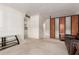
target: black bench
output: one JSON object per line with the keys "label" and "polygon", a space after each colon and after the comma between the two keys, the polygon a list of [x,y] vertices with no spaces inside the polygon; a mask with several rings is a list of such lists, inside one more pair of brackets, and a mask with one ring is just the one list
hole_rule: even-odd
{"label": "black bench", "polygon": [[[1,37],[0,46],[0,50],[2,50],[16,45],[20,44],[19,41],[18,37],[16,36],[18,35],[10,35],[12,36],[7,36]],[[8,39],[9,39],[9,40],[8,41]]]}

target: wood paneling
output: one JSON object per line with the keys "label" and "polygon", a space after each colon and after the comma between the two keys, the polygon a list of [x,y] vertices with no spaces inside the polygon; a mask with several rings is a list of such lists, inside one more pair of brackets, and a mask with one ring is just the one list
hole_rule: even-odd
{"label": "wood paneling", "polygon": [[55,38],[55,18],[50,18],[50,38]]}
{"label": "wood paneling", "polygon": [[63,40],[64,40],[65,30],[65,17],[60,17],[59,24],[59,29],[60,39]]}
{"label": "wood paneling", "polygon": [[[79,15],[72,15],[72,16],[58,17],[59,19],[59,38],[62,40],[64,40],[64,36],[65,34],[69,34],[76,35],[79,31],[79,25],[78,27],[79,23]],[[56,29],[55,31],[56,25],[57,25],[55,21],[56,21],[56,18],[50,18],[50,38],[56,38]]]}
{"label": "wood paneling", "polygon": [[71,30],[72,35],[76,35],[78,32],[78,16],[72,16],[72,32]]}

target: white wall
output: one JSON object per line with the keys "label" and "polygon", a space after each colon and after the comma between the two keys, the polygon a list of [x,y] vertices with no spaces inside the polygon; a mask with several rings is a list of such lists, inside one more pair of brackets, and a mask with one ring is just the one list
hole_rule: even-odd
{"label": "white wall", "polygon": [[41,38],[42,39],[44,35],[43,27],[43,23],[44,19],[43,16],[42,16],[39,14],[35,15],[31,16],[31,17],[28,21],[27,19],[27,23],[28,31],[27,29],[28,33],[28,38],[40,39]]}
{"label": "white wall", "polygon": [[27,23],[28,31],[28,38],[34,38],[39,39],[39,15],[34,15],[33,17],[32,15],[30,19],[29,19]]}
{"label": "white wall", "polygon": [[44,17],[40,15],[39,24],[39,38],[42,39],[44,38],[44,31],[43,24],[45,20],[45,18]]}
{"label": "white wall", "polygon": [[3,18],[4,14],[3,13],[3,8],[4,7],[0,6],[0,36],[2,34],[5,29],[4,30],[4,26],[3,21],[4,23]]}
{"label": "white wall", "polygon": [[0,36],[4,35],[2,36],[6,35],[10,35],[17,34],[22,38],[20,39],[24,39],[24,14],[14,9],[7,6],[4,6],[0,5],[0,22],[1,20],[0,25]]}
{"label": "white wall", "polygon": [[43,24],[44,36],[44,38],[50,38],[50,19],[46,19],[46,20]]}

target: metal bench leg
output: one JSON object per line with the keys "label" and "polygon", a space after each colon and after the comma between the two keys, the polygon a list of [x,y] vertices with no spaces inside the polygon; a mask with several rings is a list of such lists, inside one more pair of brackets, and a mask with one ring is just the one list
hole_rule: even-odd
{"label": "metal bench leg", "polygon": [[2,37],[2,47],[5,46],[6,46],[6,37]]}
{"label": "metal bench leg", "polygon": [[18,45],[19,43],[20,45],[19,40],[17,36],[16,34],[15,36],[18,43]]}

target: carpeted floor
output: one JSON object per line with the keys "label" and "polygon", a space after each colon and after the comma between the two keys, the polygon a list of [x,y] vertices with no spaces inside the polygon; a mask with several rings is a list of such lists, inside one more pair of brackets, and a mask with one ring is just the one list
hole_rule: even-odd
{"label": "carpeted floor", "polygon": [[1,51],[0,50],[0,55],[68,55],[68,53],[64,42],[62,41],[57,40],[53,39],[45,40],[39,39],[41,40],[33,39],[26,39],[24,42],[19,45],[14,46]]}

